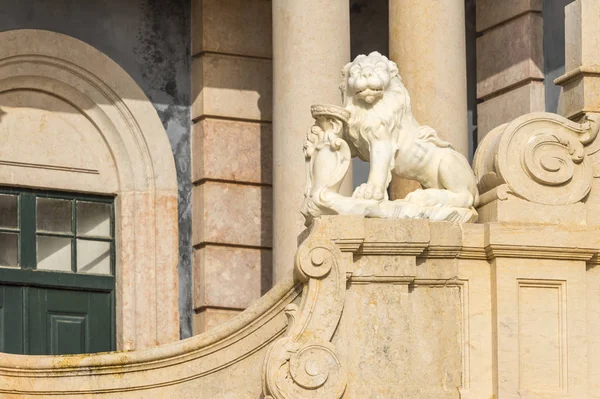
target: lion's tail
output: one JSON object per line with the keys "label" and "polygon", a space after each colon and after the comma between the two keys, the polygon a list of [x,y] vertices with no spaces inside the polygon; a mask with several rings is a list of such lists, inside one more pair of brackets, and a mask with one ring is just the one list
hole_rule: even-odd
{"label": "lion's tail", "polygon": [[443,148],[453,148],[450,143],[440,138],[435,130],[429,126],[422,125],[418,127],[418,134],[417,138],[424,141],[432,143],[438,147]]}

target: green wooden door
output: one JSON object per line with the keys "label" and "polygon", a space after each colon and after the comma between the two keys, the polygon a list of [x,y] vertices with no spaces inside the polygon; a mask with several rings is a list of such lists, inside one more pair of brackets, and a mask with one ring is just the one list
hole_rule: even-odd
{"label": "green wooden door", "polygon": [[0,285],[0,332],[0,351],[4,352],[21,354],[25,353],[24,348],[25,342],[23,332],[24,332],[23,317],[24,308],[23,305],[23,288],[16,286],[4,286]]}
{"label": "green wooden door", "polygon": [[70,354],[115,350],[114,301],[114,215],[112,198],[5,189],[0,191],[0,351],[21,354]]}
{"label": "green wooden door", "polygon": [[28,295],[29,326],[28,330],[29,354],[70,354],[98,352],[112,350],[111,337],[111,294],[94,292],[81,292],[69,290],[30,288]]}

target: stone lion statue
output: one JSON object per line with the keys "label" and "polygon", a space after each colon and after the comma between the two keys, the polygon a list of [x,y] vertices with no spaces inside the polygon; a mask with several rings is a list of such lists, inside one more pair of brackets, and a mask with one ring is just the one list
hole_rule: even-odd
{"label": "stone lion statue", "polygon": [[360,55],[342,69],[343,82],[340,87],[342,92],[344,107],[350,114],[345,138],[353,155],[370,162],[370,170],[367,182],[356,188],[352,197],[358,199],[387,200],[387,188],[391,180],[392,173],[402,178],[416,180],[420,182],[424,189],[410,193],[405,200],[423,207],[440,207],[471,208],[478,204],[478,195],[476,179],[465,157],[453,149],[449,143],[439,138],[437,134],[431,127],[419,125],[412,114],[409,94],[401,80],[397,65],[376,51],[366,55]]}

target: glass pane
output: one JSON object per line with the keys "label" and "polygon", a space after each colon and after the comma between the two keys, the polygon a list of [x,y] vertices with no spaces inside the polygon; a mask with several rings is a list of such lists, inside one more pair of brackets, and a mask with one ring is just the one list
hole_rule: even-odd
{"label": "glass pane", "polygon": [[71,246],[72,248],[71,238],[57,237],[37,236],[37,269],[46,270],[67,271],[71,271]]}
{"label": "glass pane", "polygon": [[77,234],[80,236],[93,236],[110,238],[110,205],[101,203],[83,202],[77,202]]}
{"label": "glass pane", "polygon": [[18,228],[18,217],[17,200],[17,196],[11,195],[0,194],[0,227],[11,228]]}
{"label": "glass pane", "polygon": [[110,274],[110,243],[98,241],[83,240],[77,239],[77,271],[81,273],[106,274]]}
{"label": "glass pane", "polygon": [[17,256],[18,250],[18,233],[0,233],[0,266],[18,267],[18,260]]}
{"label": "glass pane", "polygon": [[45,198],[37,198],[37,230],[62,233],[72,233],[72,221],[71,217],[72,211],[72,205],[71,201]]}

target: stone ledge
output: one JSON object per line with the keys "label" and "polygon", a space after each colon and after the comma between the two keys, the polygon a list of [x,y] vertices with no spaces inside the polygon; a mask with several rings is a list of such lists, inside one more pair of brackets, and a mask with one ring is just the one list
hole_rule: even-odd
{"label": "stone ledge", "polygon": [[196,182],[205,179],[212,179],[264,184],[272,184],[272,125],[268,123],[258,123],[206,118],[193,125],[192,148],[192,181]]}
{"label": "stone ledge", "polygon": [[259,0],[192,0],[192,55],[205,51],[261,57],[272,58],[272,24],[271,1]]}
{"label": "stone ledge", "polygon": [[196,335],[209,331],[225,323],[241,313],[241,310],[214,308],[204,308],[193,315],[193,334]]}
{"label": "stone ledge", "polygon": [[241,248],[222,246],[207,245],[195,251],[194,256],[194,308],[213,307],[240,309],[246,308],[254,301],[260,298],[272,285],[272,258],[270,250],[263,249]]}
{"label": "stone ledge", "polygon": [[529,12],[542,12],[542,0],[505,0],[501,1],[493,0],[477,0],[476,5],[476,28],[477,32],[483,32],[500,24],[507,21]]}
{"label": "stone ledge", "polygon": [[477,105],[477,129],[478,141],[481,141],[486,134],[494,128],[504,123],[509,122],[518,117],[527,113],[533,112],[544,111],[545,109],[544,83],[540,81],[531,81],[531,82],[491,98],[482,102]]}
{"label": "stone ledge", "polygon": [[202,184],[194,187],[192,192],[193,214],[193,245],[197,246],[203,243],[214,243],[263,248],[272,246],[272,191],[271,187],[207,181]]}
{"label": "stone ledge", "polygon": [[495,93],[524,81],[535,79],[544,80],[543,63],[542,17],[538,13],[527,13],[483,35],[476,40],[477,54],[477,99],[484,99],[491,96]]}
{"label": "stone ledge", "polygon": [[272,61],[260,59],[214,54],[202,54],[201,56],[193,58],[191,67],[192,83],[192,107],[191,115],[193,120],[206,116],[228,117],[256,121],[272,121]]}

